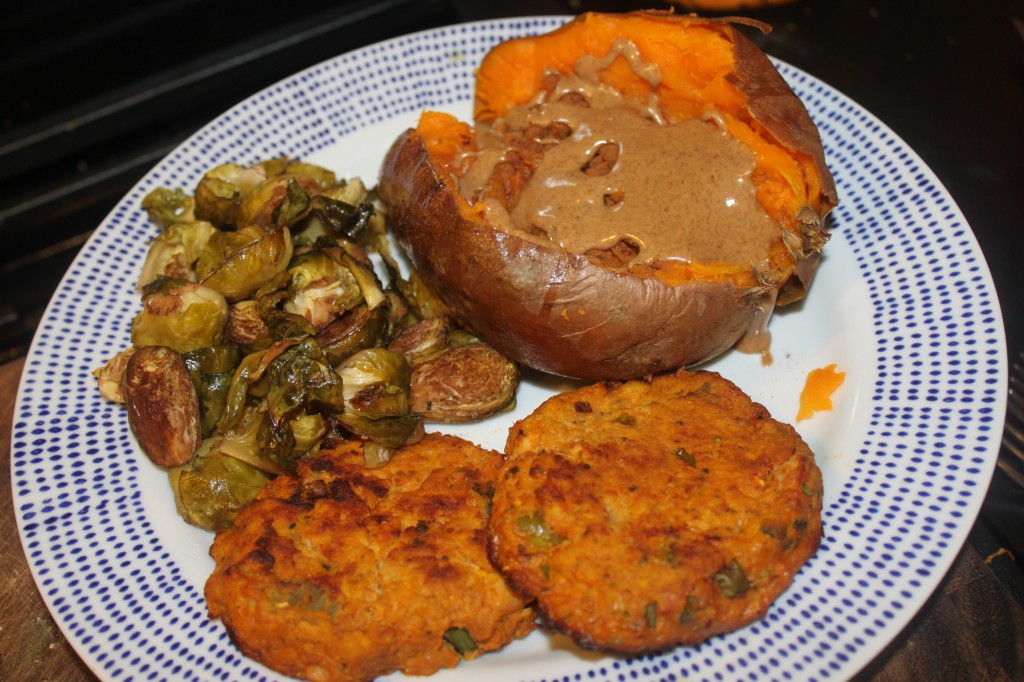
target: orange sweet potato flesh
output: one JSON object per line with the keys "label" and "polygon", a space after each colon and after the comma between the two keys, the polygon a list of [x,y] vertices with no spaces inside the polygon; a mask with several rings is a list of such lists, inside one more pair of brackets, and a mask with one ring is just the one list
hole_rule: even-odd
{"label": "orange sweet potato flesh", "polygon": [[[456,191],[462,153],[475,147],[473,128],[449,115],[428,112],[394,143],[383,164],[379,187],[397,237],[422,275],[487,342],[513,359],[548,372],[590,379],[624,379],[706,361],[733,346],[749,327],[758,306],[801,299],[816,269],[819,250],[827,238],[821,222],[837,200],[817,131],[806,110],[763,53],[729,21],[650,11],[624,14],[585,14],[547,35],[509,40],[493,48],[478,68],[474,111],[475,125],[485,125],[539,94],[547,70],[570,73],[581,56],[605,57],[618,37],[631,40],[644,61],[657,63],[662,78],[653,95],[670,124],[714,111],[725,121],[727,130],[754,152],[754,182],[759,203],[780,225],[779,237],[768,255],[768,280],[744,264],[661,261],[634,266],[625,271],[607,269],[580,255],[494,228]],[[600,74],[602,82],[630,96],[646,100],[651,89],[620,56]]]}

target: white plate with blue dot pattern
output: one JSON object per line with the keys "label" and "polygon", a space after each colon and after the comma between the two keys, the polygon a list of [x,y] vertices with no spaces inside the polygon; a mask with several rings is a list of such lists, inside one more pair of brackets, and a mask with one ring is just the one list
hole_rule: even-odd
{"label": "white plate with blue dot pattern", "polygon": [[[655,657],[627,659],[580,652],[563,638],[538,632],[498,652],[434,676],[438,680],[833,680],[849,678],[881,651],[920,608],[954,560],[980,508],[996,459],[1005,405],[1006,348],[994,286],[974,236],[953,201],[921,159],[877,119],[832,88],[785,64],[778,65],[819,125],[841,197],[825,257],[807,301],[772,320],[774,364],[764,367],[757,357],[731,352],[708,367],[732,379],[781,420],[793,422],[804,378],[811,369],[835,363],[847,378],[834,397],[834,409],[796,425],[817,455],[825,480],[823,546],[761,621],[731,634]],[[133,288],[149,241],[157,233],[139,206],[143,196],[158,185],[192,189],[206,169],[228,161],[246,163],[283,154],[321,163],[343,176],[359,175],[372,185],[387,147],[427,107],[469,118],[474,66],[495,41],[550,30],[565,19],[546,16],[466,24],[406,36],[340,56],[296,75],[248,99],[202,129],[145,176],[98,228],[63,280],[45,315],[24,368],[12,431],[12,486],[20,534],[37,584],[56,621],[86,663],[102,680],[276,680],[282,677],[242,656],[206,612],[201,589],[213,565],[207,553],[212,536],[178,519],[166,477],[140,453],[128,428],[124,410],[100,399],[91,372],[129,343],[129,322],[141,305]],[[520,393],[517,413],[472,426],[448,429],[486,446],[501,449],[508,426],[557,387],[546,381],[526,381]]]}

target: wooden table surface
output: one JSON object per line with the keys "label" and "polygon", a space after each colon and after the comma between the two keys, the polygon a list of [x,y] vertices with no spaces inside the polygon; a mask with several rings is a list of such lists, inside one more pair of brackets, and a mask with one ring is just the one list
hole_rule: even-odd
{"label": "wooden table surface", "polygon": [[[910,681],[1024,681],[1024,610],[997,575],[1001,563],[1016,561],[1009,553],[997,551],[984,558],[968,542],[935,593],[899,637],[855,679],[859,680]],[[0,492],[0,680],[15,682],[73,682],[97,680],[73,650],[49,614],[37,590],[24,555],[14,517],[10,473],[12,418],[16,391],[24,362],[20,360],[0,365],[0,467],[3,471]]]}

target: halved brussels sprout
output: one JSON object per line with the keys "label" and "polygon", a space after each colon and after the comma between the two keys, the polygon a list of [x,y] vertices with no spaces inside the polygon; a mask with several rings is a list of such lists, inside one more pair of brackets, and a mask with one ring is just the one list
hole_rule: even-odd
{"label": "halved brussels sprout", "polygon": [[144,454],[154,463],[163,467],[178,466],[188,461],[201,443],[200,409],[197,393],[180,354],[166,346],[147,346],[136,351],[127,362],[122,380],[122,390],[125,400],[128,424]]}
{"label": "halved brussels sprout", "polygon": [[358,284],[367,307],[373,310],[386,301],[382,286],[371,265],[356,259],[352,254],[346,251],[341,256],[341,262],[346,265]]}
{"label": "halved brussels sprout", "polygon": [[181,353],[220,344],[228,312],[227,303],[222,295],[215,290],[200,284],[191,283],[171,288],[167,293],[153,292],[143,297],[143,307],[131,324],[131,340],[134,347],[153,346],[167,346]]}
{"label": "halved brussels sprout", "polygon": [[317,165],[299,160],[289,159],[281,172],[287,174],[307,178],[314,181],[320,189],[325,189],[333,186],[337,184],[337,178],[334,172]]}
{"label": "halved brussels sprout", "polygon": [[517,365],[486,344],[477,342],[459,345],[414,366],[411,381],[411,410],[427,420],[454,423],[473,422],[513,407],[519,374]]}
{"label": "halved brussels sprout", "polygon": [[206,173],[200,181],[195,191],[196,215],[220,226],[234,226],[242,196],[265,179],[265,175],[261,167],[244,167],[235,163],[227,163],[216,167]]}
{"label": "halved brussels sprout", "polygon": [[455,317],[451,310],[440,297],[422,278],[417,271],[413,270],[406,279],[399,279],[398,287],[414,312],[421,319],[437,317],[451,318]]}
{"label": "halved brussels sprout", "polygon": [[272,476],[240,460],[228,456],[212,447],[214,440],[207,439],[189,463],[171,470],[169,474],[178,512],[188,523],[213,532],[231,527],[240,508],[254,498]]}
{"label": "halved brussels sprout", "polygon": [[232,231],[217,230],[213,233],[197,259],[194,269],[197,280],[201,280],[208,276],[214,269],[230,256],[244,247],[257,242],[267,234],[260,226],[249,226],[244,228]]}
{"label": "halved brussels sprout", "polygon": [[295,443],[293,450],[293,455],[296,459],[306,454],[317,447],[325,435],[326,429],[323,417],[317,413],[311,414],[302,414],[290,420],[289,425],[292,431]]}
{"label": "halved brussels sprout", "polygon": [[288,313],[303,316],[316,330],[321,329],[344,312],[360,304],[363,300],[362,290],[356,278],[348,268],[334,260],[322,250],[312,250],[294,258],[288,270],[290,275],[289,290],[292,296],[284,301],[283,310]]}
{"label": "halved brussels sprout", "polygon": [[283,227],[236,251],[211,271],[202,281],[204,285],[220,291],[227,300],[234,302],[244,299],[256,291],[265,283],[286,269],[293,253],[292,241],[287,227]]}
{"label": "halved brussels sprout", "polygon": [[377,419],[369,418],[356,413],[346,413],[337,417],[342,424],[353,433],[368,441],[374,442],[377,446],[394,450],[409,442],[422,426],[422,421],[418,416],[414,415],[397,416]]}
{"label": "halved brussels sprout", "polygon": [[166,228],[151,244],[145,259],[138,282],[140,289],[162,276],[188,281],[196,281],[194,266],[211,238],[217,230],[211,223],[204,221],[178,222]]}
{"label": "halved brussels sprout", "polygon": [[360,305],[329,324],[316,334],[316,341],[332,365],[337,366],[356,352],[369,348],[383,346],[389,324],[386,306],[381,306],[371,311],[364,305]]}
{"label": "halved brussels sprout", "polygon": [[101,368],[94,370],[93,375],[97,378],[99,391],[103,398],[109,401],[121,404],[125,402],[122,387],[122,381],[128,361],[137,350],[133,347],[129,347],[108,360]]}
{"label": "halved brussels sprout", "polygon": [[354,413],[370,419],[399,416],[409,413],[410,400],[409,393],[411,370],[409,363],[403,354],[381,348],[372,348],[357,352],[342,363],[336,372],[342,378],[345,413]]}
{"label": "halved brussels sprout", "polygon": [[186,222],[195,220],[195,200],[179,188],[173,189],[164,187],[160,187],[149,192],[143,199],[141,203],[142,208],[146,211],[150,219],[162,229],[179,222]]}
{"label": "halved brussels sprout", "polygon": [[244,351],[249,353],[269,347],[272,342],[269,329],[261,316],[258,303],[254,300],[248,299],[230,305],[224,335],[224,340],[239,347]]}

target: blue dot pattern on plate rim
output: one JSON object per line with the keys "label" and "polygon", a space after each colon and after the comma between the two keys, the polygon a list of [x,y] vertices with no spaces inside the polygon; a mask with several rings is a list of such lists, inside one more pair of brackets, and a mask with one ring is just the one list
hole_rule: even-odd
{"label": "blue dot pattern on plate rim", "polygon": [[[763,620],[739,632],[659,656],[609,660],[575,674],[546,678],[546,682],[578,680],[844,679],[879,651],[918,609],[956,556],[985,493],[1000,435],[1006,369],[1001,320],[992,282],[974,237],[950,197],[916,155],[874,117],[826,85],[785,64],[778,64],[819,125],[843,202],[834,214],[833,237],[849,243],[868,291],[874,319],[869,341],[877,347],[878,375],[870,400],[870,425],[850,477],[824,514],[826,533],[821,550]],[[257,680],[281,678],[241,656],[218,623],[209,621],[201,593],[186,582],[143,512],[135,459],[122,456],[135,448],[122,410],[99,399],[91,371],[128,344],[130,320],[139,306],[133,283],[155,229],[137,207],[147,191],[159,186],[194,187],[204,170],[224,161],[252,161],[285,153],[300,158],[338,142],[344,135],[394,116],[472,98],[473,67],[492,44],[507,37],[550,30],[565,18],[547,17],[474,23],[414,34],[352,52],[302,72],[250,98],[210,123],[167,157],[122,200],[77,257],[44,316],[24,370],[12,432],[12,487],[25,551],[41,591],[57,622],[82,656],[104,680]]]}

